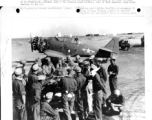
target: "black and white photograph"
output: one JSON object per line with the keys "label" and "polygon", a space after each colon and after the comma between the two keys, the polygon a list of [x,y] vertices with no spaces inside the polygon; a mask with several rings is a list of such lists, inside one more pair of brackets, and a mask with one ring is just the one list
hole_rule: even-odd
{"label": "black and white photograph", "polygon": [[12,102],[13,110],[12,112],[13,120],[146,120],[145,105],[145,44],[144,17],[140,15],[113,16],[108,16],[100,15],[96,16],[86,15],[80,15],[76,13],[76,9],[72,9],[72,11],[62,8],[63,9],[45,9],[34,10],[21,8],[23,9],[14,9],[15,14],[11,21],[11,34],[12,68],[11,72],[12,76]]}

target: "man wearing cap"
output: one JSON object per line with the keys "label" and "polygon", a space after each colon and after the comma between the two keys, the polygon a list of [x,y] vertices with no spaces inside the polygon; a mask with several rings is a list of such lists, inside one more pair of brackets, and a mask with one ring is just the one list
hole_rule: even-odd
{"label": "man wearing cap", "polygon": [[30,72],[29,70],[28,76],[33,73],[33,71],[32,67],[36,64],[37,64],[39,68],[37,74],[42,75],[43,75],[42,68],[41,69],[42,63],[42,62],[40,58],[36,58],[30,69]]}
{"label": "man wearing cap", "polygon": [[12,86],[13,90],[13,99],[14,97],[13,102],[14,100],[13,109],[13,120],[26,120],[27,118],[25,108],[26,100],[26,96],[25,85],[23,83],[22,72],[22,68],[16,68],[14,73],[15,75],[15,79],[13,81],[13,88]]}
{"label": "man wearing cap", "polygon": [[84,86],[85,89],[83,94],[83,98],[84,102],[83,100],[84,105],[84,109],[85,119],[88,115],[88,112],[91,112],[92,111],[90,106],[91,106],[90,102],[88,101],[90,101],[89,97],[90,99],[89,93],[91,93],[91,89],[89,88],[88,84],[91,79],[90,74],[90,64],[88,60],[85,60],[84,63],[83,68],[83,72],[81,73],[85,76],[83,77],[86,77],[86,82]]}
{"label": "man wearing cap", "polygon": [[59,58],[58,61],[58,63],[56,65],[56,69],[60,69],[63,68],[64,61],[63,58]]}
{"label": "man wearing cap", "polygon": [[30,88],[34,82],[38,80],[38,78],[39,66],[36,62],[36,64],[33,64],[31,68],[31,72],[28,77],[28,81],[27,86],[29,90]]}
{"label": "man wearing cap", "polygon": [[28,117],[31,117],[31,111],[30,113],[31,107],[31,102],[30,104],[31,100],[31,93],[32,85],[33,83],[38,81],[39,66],[36,62],[35,64],[33,64],[31,68],[31,72],[28,76],[28,81],[26,86],[27,98],[27,107],[28,111],[27,109],[28,113],[27,111]]}
{"label": "man wearing cap", "polygon": [[119,67],[118,67],[115,62],[115,58],[113,55],[110,60],[110,64],[111,63],[108,68],[109,80],[110,87],[111,93],[115,90],[117,89],[117,76],[119,71]]}
{"label": "man wearing cap", "polygon": [[102,106],[103,92],[106,92],[104,90],[104,86],[102,80],[100,78],[99,74],[96,72],[100,69],[98,68],[94,65],[95,66],[92,66],[91,74],[90,74],[92,77],[93,85],[94,101],[93,99],[94,106],[95,120],[102,120]]}
{"label": "man wearing cap", "polygon": [[[107,76],[105,68],[102,66],[102,58],[98,58],[97,61],[97,67],[100,69],[96,72],[99,74],[100,78],[103,83],[104,89],[104,91],[107,91],[106,90],[106,86]],[[107,92],[104,92],[104,98],[103,101],[105,107],[106,105],[106,93]]]}
{"label": "man wearing cap", "polygon": [[74,70],[76,71],[76,78],[75,78],[77,82],[78,86],[77,85],[76,98],[76,104],[78,108],[78,110],[79,112],[78,111],[79,120],[84,120],[84,114],[83,99],[83,94],[85,89],[84,86],[85,88],[86,79],[81,73],[81,69],[78,65]]}
{"label": "man wearing cap", "polygon": [[51,77],[53,72],[55,71],[55,68],[51,61],[49,57],[45,58],[43,61],[42,68],[43,74],[47,76],[47,77]]}
{"label": "man wearing cap", "polygon": [[40,105],[41,111],[40,112],[41,120],[53,120],[51,119],[56,120],[60,120],[60,116],[59,115],[58,110],[54,110],[50,105],[49,103],[50,103],[53,97],[53,92],[48,92],[50,93],[47,93],[44,97],[41,102],[41,107]]}
{"label": "man wearing cap", "polygon": [[40,104],[41,96],[43,81],[44,81],[46,77],[42,75],[38,76],[37,75],[37,80],[33,82],[30,90],[30,105],[31,119],[34,120],[40,120]]}
{"label": "man wearing cap", "polygon": [[113,114],[111,115],[117,114],[117,115],[122,113],[120,112],[122,112],[125,100],[121,92],[117,89],[116,90],[115,89],[113,93],[111,93],[111,95],[107,98],[106,103],[107,101],[107,109],[106,113],[109,114]]}
{"label": "man wearing cap", "polygon": [[[19,64],[17,65],[15,69],[20,68],[22,68],[22,74],[23,78],[27,81],[27,77],[25,69],[26,61],[27,60],[22,60],[24,59],[20,60]],[[14,81],[15,75],[15,73],[12,74],[12,78]]]}
{"label": "man wearing cap", "polygon": [[67,73],[66,69],[62,69],[62,73],[64,77],[63,76],[58,84],[61,88],[62,98],[63,106],[63,110],[65,114],[66,120],[72,120],[71,115],[71,111],[72,113],[75,99],[75,97],[74,93],[77,89],[77,82],[73,77],[69,77],[67,74]]}
{"label": "man wearing cap", "polygon": [[81,61],[80,55],[76,55],[75,59],[75,63],[79,63],[80,59]]}

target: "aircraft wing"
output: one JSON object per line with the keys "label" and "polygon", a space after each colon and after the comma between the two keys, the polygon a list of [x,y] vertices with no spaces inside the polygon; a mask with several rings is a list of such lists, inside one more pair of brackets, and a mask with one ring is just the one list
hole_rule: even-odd
{"label": "aircraft wing", "polygon": [[63,54],[63,53],[52,50],[47,50],[43,53],[48,56],[53,57],[62,58],[60,57],[65,58],[66,58],[67,55]]}

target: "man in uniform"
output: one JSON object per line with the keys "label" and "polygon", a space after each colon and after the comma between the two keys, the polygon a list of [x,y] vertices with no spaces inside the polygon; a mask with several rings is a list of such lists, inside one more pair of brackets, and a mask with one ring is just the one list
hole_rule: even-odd
{"label": "man in uniform", "polygon": [[49,57],[48,57],[43,60],[42,69],[43,74],[47,76],[47,77],[51,77],[53,72],[55,71],[55,68],[51,61]]}
{"label": "man in uniform", "polygon": [[100,69],[96,72],[99,74],[100,78],[103,83],[104,89],[105,93],[104,91],[104,95],[103,104],[105,108],[106,106],[106,95],[107,97],[106,90],[106,86],[107,76],[105,68],[102,66],[102,58],[98,58],[97,61],[97,67]]}
{"label": "man in uniform", "polygon": [[114,90],[118,89],[117,88],[117,76],[119,71],[119,67],[118,67],[115,62],[115,58],[113,55],[110,60],[110,64],[111,63],[108,68],[109,80],[110,87],[111,93],[115,91]]}
{"label": "man in uniform", "polygon": [[13,100],[14,102],[13,107],[14,105],[13,110],[13,120],[27,120],[26,112],[25,109],[26,111],[25,107],[26,101],[26,96],[25,85],[23,83],[22,72],[22,68],[16,68],[15,73],[14,71],[15,77],[15,79],[13,81]]}
{"label": "man in uniform", "polygon": [[79,60],[81,60],[80,55],[76,55],[75,60],[76,58],[75,63],[79,63]]}
{"label": "man in uniform", "polygon": [[125,100],[121,92],[117,89],[108,97],[107,101],[106,99],[107,105],[107,111],[106,112],[107,114],[116,115],[120,114],[121,116],[123,108]]}
{"label": "man in uniform", "polygon": [[41,110],[40,112],[41,120],[60,120],[60,116],[59,115],[58,110],[54,110],[50,105],[51,104],[49,104],[53,97],[53,92],[48,92],[45,96],[43,100],[41,102],[41,108],[40,106]]}
{"label": "man in uniform", "polygon": [[[21,60],[20,61],[16,68],[22,68],[22,73],[23,77],[25,80],[26,81],[27,81],[27,77],[25,69],[26,62],[25,58],[23,61],[23,59]],[[13,81],[15,77],[15,73],[13,73],[12,75]]]}
{"label": "man in uniform", "polygon": [[31,119],[34,120],[40,120],[40,102],[41,98],[42,86],[43,85],[42,81],[45,80],[46,77],[42,75],[38,76],[37,75],[37,80],[33,82],[33,83],[30,90],[30,105]]}
{"label": "man in uniform", "polygon": [[66,120],[72,120],[71,115],[71,114],[73,111],[74,104],[75,98],[74,92],[77,90],[77,84],[76,80],[72,77],[69,77],[67,74],[67,73],[66,69],[62,69],[62,73],[64,77],[62,77],[59,83],[58,83],[61,88],[62,92],[61,90],[62,95],[63,109],[64,112],[66,117]]}
{"label": "man in uniform", "polygon": [[94,95],[93,96],[94,100],[93,98],[94,108],[95,120],[102,120],[102,101],[103,97],[104,87],[102,80],[100,78],[99,74],[97,72],[99,68],[95,67],[97,66],[92,66],[91,77],[92,75],[93,87],[93,91]]}
{"label": "man in uniform", "polygon": [[83,101],[84,105],[84,114],[86,119],[88,117],[88,113],[91,112],[92,112],[92,100],[91,93],[91,89],[89,85],[91,85],[89,83],[91,79],[90,74],[90,65],[89,61],[85,60],[87,61],[84,61],[83,72],[81,73],[85,76],[83,77],[86,77],[86,82],[84,86],[86,87],[84,87],[85,89],[83,94],[83,98],[84,102]]}
{"label": "man in uniform", "polygon": [[75,78],[77,82],[78,86],[77,85],[76,98],[76,104],[78,108],[78,112],[79,120],[84,120],[84,114],[83,99],[83,95],[85,88],[84,87],[86,86],[84,86],[86,82],[86,78],[81,74],[81,68],[77,66],[74,70],[76,71],[76,78]]}
{"label": "man in uniform", "polygon": [[39,66],[37,63],[36,63],[34,64],[33,64],[31,68],[31,72],[28,77],[28,81],[26,86],[27,98],[26,97],[27,101],[27,112],[29,119],[31,117],[30,106],[31,108],[30,101],[31,95],[31,91],[30,91],[32,87],[32,85],[33,83],[38,81]]}

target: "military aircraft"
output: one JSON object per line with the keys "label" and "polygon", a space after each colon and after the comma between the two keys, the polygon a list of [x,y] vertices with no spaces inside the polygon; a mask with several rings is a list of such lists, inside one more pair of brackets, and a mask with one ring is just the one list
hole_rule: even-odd
{"label": "military aircraft", "polygon": [[31,49],[32,51],[37,50],[41,53],[43,53],[47,55],[47,56],[56,57],[61,57],[65,58],[67,55],[71,55],[71,57],[76,57],[74,56],[79,55],[82,57],[88,57],[92,55],[93,55],[96,57],[102,58],[106,58],[106,59],[111,57],[111,55],[119,55],[119,46],[118,41],[119,41],[117,37],[113,37],[109,38],[108,37],[109,41],[106,45],[104,39],[100,39],[103,37],[101,36],[86,36],[80,37],[82,36],[76,37],[77,36],[67,37],[50,37],[44,38],[46,37],[38,37],[38,36],[31,38],[31,42],[30,40],[31,45]]}

